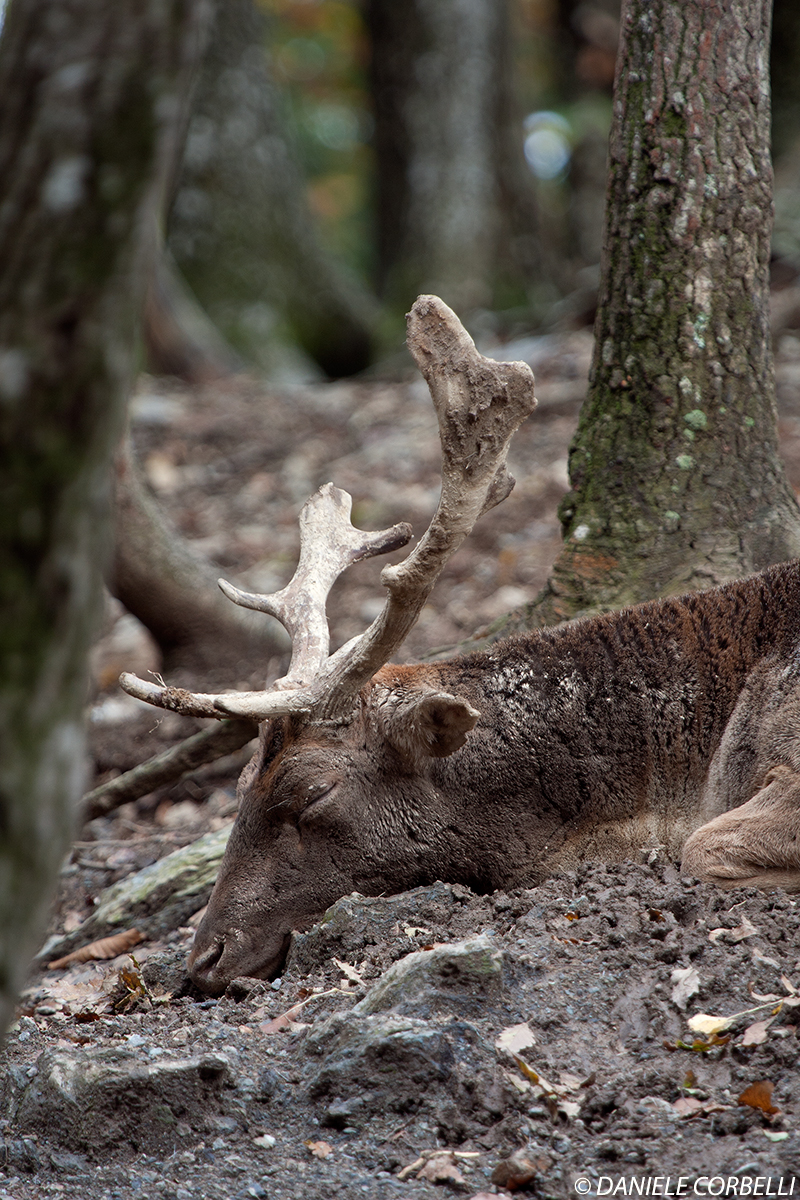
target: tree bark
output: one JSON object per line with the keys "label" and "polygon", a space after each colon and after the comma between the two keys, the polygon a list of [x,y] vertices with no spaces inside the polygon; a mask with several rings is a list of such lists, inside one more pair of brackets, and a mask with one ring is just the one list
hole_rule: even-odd
{"label": "tree bark", "polygon": [[401,5],[394,0],[367,0],[366,13],[372,46],[371,83],[376,123],[375,138],[378,196],[378,287],[389,305],[404,312],[418,293],[436,293],[460,313],[468,314],[477,308],[523,302],[542,261],[532,180],[523,159],[521,122],[512,102],[509,15],[506,0],[411,0]]}
{"label": "tree bark", "polygon": [[778,456],[768,299],[772,187],[768,69],[769,0],[628,0],[623,4],[621,44],[617,67],[599,306],[589,390],[570,452],[571,488],[560,511],[565,541],[544,595],[504,625],[503,632],[715,584],[800,554],[800,515]]}
{"label": "tree bark", "polygon": [[107,540],[107,467],[120,433],[133,364],[136,322],[143,298],[148,236],[177,134],[177,116],[202,47],[207,5],[183,0],[11,0],[0,41],[0,325],[0,683],[0,1028],[6,1025],[29,958],[44,922],[55,876],[73,826],[85,771],[82,714],[87,692],[86,659],[100,596],[100,570]]}
{"label": "tree bark", "polygon": [[215,677],[221,669],[228,683],[231,678],[250,678],[254,664],[264,676],[270,657],[283,654],[288,640],[276,622],[264,621],[264,615],[239,607],[226,598],[218,587],[216,573],[171,526],[141,477],[132,453],[130,440],[126,438],[115,459],[114,498],[115,534],[113,555],[107,574],[108,590],[148,628],[162,650],[166,670],[189,665]]}
{"label": "tree bark", "polygon": [[233,347],[266,370],[275,365],[276,331],[285,323],[303,347],[331,377],[351,374],[367,366],[371,358],[372,315],[370,302],[354,280],[323,249],[306,200],[305,185],[282,120],[280,92],[271,76],[264,44],[264,21],[253,0],[227,0],[219,5],[191,116],[182,167],[168,225],[169,247],[191,290]]}

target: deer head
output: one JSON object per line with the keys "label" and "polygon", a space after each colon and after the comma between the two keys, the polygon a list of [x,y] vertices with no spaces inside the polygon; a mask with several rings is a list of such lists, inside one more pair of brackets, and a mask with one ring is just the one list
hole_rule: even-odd
{"label": "deer head", "polygon": [[408,345],[429,386],[438,419],[443,458],[441,499],[429,528],[403,562],[384,568],[380,578],[388,593],[383,610],[366,631],[330,655],[325,603],[336,577],[353,562],[403,547],[412,536],[406,524],[367,534],[350,525],[350,496],[328,483],[308,501],[300,515],[301,549],[297,571],[288,586],[273,596],[250,594],[219,581],[231,601],[276,616],[292,636],[289,672],[264,691],[199,694],[122,675],[124,690],[157,706],[200,717],[244,716],[264,722],[258,752],[239,779],[239,813],[189,964],[194,979],[205,991],[220,992],[235,975],[269,976],[279,969],[292,930],[306,927],[337,898],[355,889],[371,894],[399,890],[441,875],[446,803],[427,766],[460,750],[481,715],[465,695],[445,689],[438,668],[386,666],[413,626],[446,562],[468,535],[480,515],[506,498],[514,484],[505,465],[510,438],[535,406],[532,371],[523,363],[499,363],[481,356],[454,313],[437,297],[421,296],[408,316]]}

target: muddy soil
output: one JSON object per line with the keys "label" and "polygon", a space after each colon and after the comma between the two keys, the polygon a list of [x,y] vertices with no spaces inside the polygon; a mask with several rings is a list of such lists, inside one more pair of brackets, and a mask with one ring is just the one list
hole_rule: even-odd
{"label": "muddy soil", "polygon": [[[387,1197],[646,1194],[800,1195],[800,1068],[798,1064],[800,941],[796,901],[780,892],[719,892],[680,876],[656,847],[645,847],[638,863],[590,866],[535,888],[484,897],[444,883],[396,897],[345,897],[309,932],[295,937],[282,978],[271,982],[238,980],[220,1001],[193,994],[182,967],[196,920],[116,960],[33,972],[4,1052],[0,1199],[26,1200],[60,1194],[85,1200],[229,1198],[383,1200]],[[356,523],[376,527],[409,518],[419,533],[436,503],[438,462],[434,418],[419,380],[347,384],[270,393],[249,382],[195,392],[145,380],[134,405],[136,442],[151,483],[180,529],[230,578],[263,591],[283,586],[295,567],[297,510],[308,494],[329,478],[353,493]],[[591,340],[581,332],[528,344],[542,407],[517,437],[511,466],[519,485],[506,504],[487,516],[445,574],[403,653],[410,659],[460,638],[537,592],[558,549],[557,504],[566,484],[566,452],[585,386]],[[231,819],[241,754],[86,826],[64,868],[51,931],[75,928],[108,885]],[[159,667],[154,649],[128,616],[111,613],[109,633],[96,656],[91,728],[97,780],[110,777],[203,724],[143,709],[112,688],[119,669]],[[800,340],[785,336],[778,355],[781,447],[794,488],[800,488]],[[363,564],[337,585],[330,612],[334,646],[360,631],[376,612],[379,565]],[[249,665],[254,680],[281,669],[277,662]],[[698,1012],[719,1020],[690,1027]]]}

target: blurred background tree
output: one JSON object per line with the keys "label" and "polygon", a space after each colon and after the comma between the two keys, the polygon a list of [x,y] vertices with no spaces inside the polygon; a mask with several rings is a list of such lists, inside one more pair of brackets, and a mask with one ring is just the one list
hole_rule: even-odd
{"label": "blurred background tree", "polygon": [[149,333],[154,368],[193,375],[170,353],[169,317],[183,326],[190,341],[209,339],[205,375],[232,363],[190,306],[195,299],[243,361],[275,376],[349,375],[403,342],[402,316],[419,291],[434,290],[455,306],[475,331],[506,338],[553,321],[578,320],[591,312],[600,250],[606,148],[618,24],[618,0],[417,0],[233,0],[221,6],[188,127],[183,165],[174,182],[164,259]]}

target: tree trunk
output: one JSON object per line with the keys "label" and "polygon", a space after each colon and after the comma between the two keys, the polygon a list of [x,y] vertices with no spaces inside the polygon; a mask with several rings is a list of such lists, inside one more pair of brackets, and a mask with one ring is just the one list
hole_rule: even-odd
{"label": "tree trunk", "polygon": [[621,45],[617,68],[600,294],[589,390],[570,453],[570,490],[560,509],[565,541],[544,596],[504,625],[503,632],[715,584],[800,554],[800,515],[778,456],[768,303],[772,176],[769,147],[769,0],[629,0],[623,5]]}
{"label": "tree trunk", "polygon": [[5,1027],[30,954],[41,932],[55,876],[70,835],[84,777],[83,709],[87,695],[86,658],[100,595],[100,570],[107,539],[107,466],[120,433],[132,368],[136,321],[143,299],[148,233],[177,135],[176,113],[189,86],[206,21],[206,4],[181,0],[11,0],[0,42],[0,335],[0,587],[3,617],[0,627],[0,1026]]}
{"label": "tree trunk", "polygon": [[217,585],[217,575],[168,522],[154,497],[149,493],[134,460],[129,439],[125,440],[116,457],[114,495],[115,533],[113,558],[106,576],[110,592],[147,627],[161,648],[167,670],[186,665],[202,671],[209,680],[222,670],[227,683],[233,678],[249,678],[254,668],[264,677],[271,657],[284,654],[288,642],[284,631],[261,614],[239,607],[226,598]]}
{"label": "tree trunk", "polygon": [[303,347],[331,377],[353,373],[367,366],[371,358],[372,314],[368,298],[323,249],[306,200],[305,185],[283,125],[280,94],[270,74],[264,43],[264,22],[253,0],[227,0],[220,4],[194,102],[180,177],[168,226],[169,245],[176,262],[198,300],[233,347],[263,368],[275,367],[276,331],[285,323]]}
{"label": "tree trunk", "polygon": [[463,314],[498,303],[503,306],[526,301],[526,289],[542,266],[532,181],[523,159],[521,122],[512,102],[510,41],[508,4],[497,0],[368,0],[366,12],[372,47],[371,84],[376,121],[375,142],[378,171],[378,289],[392,307],[404,311],[419,292],[434,292]]}

